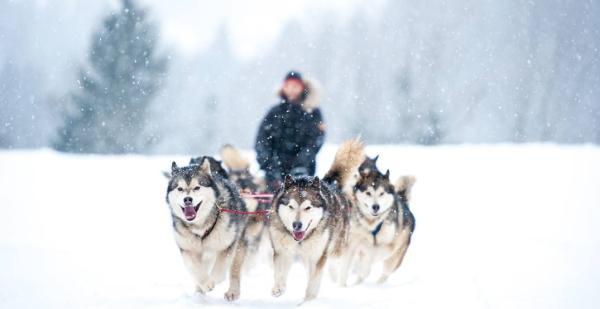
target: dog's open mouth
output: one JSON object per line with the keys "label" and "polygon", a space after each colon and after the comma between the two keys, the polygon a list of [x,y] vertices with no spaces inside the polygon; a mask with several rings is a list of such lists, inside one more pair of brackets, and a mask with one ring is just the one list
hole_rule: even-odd
{"label": "dog's open mouth", "polygon": [[196,216],[202,201],[195,205],[195,206],[190,202],[185,202],[183,207],[182,208],[186,220],[190,221],[194,220]]}
{"label": "dog's open mouth", "polygon": [[293,238],[297,241],[301,241],[305,238],[306,234],[306,232],[310,226],[310,225],[312,221],[310,221],[307,226],[305,230],[303,231],[293,231],[292,234]]}
{"label": "dog's open mouth", "polygon": [[300,241],[304,239],[305,235],[305,231],[296,231],[292,232],[293,237],[296,241]]}

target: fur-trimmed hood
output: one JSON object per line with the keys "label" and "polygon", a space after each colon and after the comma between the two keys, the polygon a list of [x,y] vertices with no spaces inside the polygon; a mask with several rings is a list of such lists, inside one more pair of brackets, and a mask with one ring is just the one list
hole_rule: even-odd
{"label": "fur-trimmed hood", "polygon": [[[314,80],[308,79],[306,78],[302,80],[305,86],[305,90],[304,97],[301,104],[305,111],[311,113],[315,109],[319,107],[319,84]],[[283,99],[285,98],[283,94],[281,88],[277,93],[279,97]]]}

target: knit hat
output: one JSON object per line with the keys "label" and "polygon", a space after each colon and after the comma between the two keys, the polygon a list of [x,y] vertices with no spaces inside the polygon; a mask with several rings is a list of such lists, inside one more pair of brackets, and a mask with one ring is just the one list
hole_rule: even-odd
{"label": "knit hat", "polygon": [[295,71],[291,70],[293,71],[288,72],[285,77],[283,81],[294,80],[302,81],[302,76],[299,72]]}

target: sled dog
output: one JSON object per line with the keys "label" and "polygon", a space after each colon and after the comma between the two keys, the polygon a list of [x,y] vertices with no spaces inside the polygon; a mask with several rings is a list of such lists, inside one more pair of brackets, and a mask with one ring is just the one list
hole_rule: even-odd
{"label": "sled dog", "polygon": [[197,290],[202,294],[211,291],[215,285],[223,281],[229,269],[229,288],[224,297],[230,301],[240,298],[240,272],[244,261],[247,243],[243,238],[247,219],[242,215],[221,211],[222,208],[245,212],[246,208],[233,184],[215,173],[211,172],[211,160],[202,160],[200,164],[194,164],[180,168],[173,161],[171,171],[171,177],[168,184],[166,199],[171,211],[175,239],[181,253],[185,265],[195,281]]}
{"label": "sled dog", "polygon": [[388,278],[400,265],[410,244],[412,234],[415,227],[415,219],[409,208],[410,193],[416,179],[412,176],[404,176],[399,178],[395,185],[390,182],[389,170],[384,174],[379,171],[376,166],[377,156],[373,159],[366,158],[359,168],[359,177],[353,191],[354,206],[351,213],[349,244],[339,268],[339,284],[345,287],[352,261],[357,260],[355,264],[358,275],[357,283],[361,283],[370,273],[372,264],[378,260],[383,259],[383,272],[378,280],[379,284],[385,282]]}
{"label": "sled dog", "polygon": [[317,177],[302,176],[298,177],[286,176],[283,185],[276,193],[272,204],[273,212],[269,228],[269,233],[273,251],[274,277],[274,284],[272,293],[276,298],[285,292],[288,273],[295,256],[299,256],[307,268],[309,276],[304,301],[314,299],[318,294],[324,265],[329,257],[335,258],[341,256],[345,249],[348,240],[349,206],[347,198],[341,189],[341,185],[356,172],[356,169],[364,159],[363,146],[359,140],[351,140],[343,144],[336,154],[333,164],[322,181]]}

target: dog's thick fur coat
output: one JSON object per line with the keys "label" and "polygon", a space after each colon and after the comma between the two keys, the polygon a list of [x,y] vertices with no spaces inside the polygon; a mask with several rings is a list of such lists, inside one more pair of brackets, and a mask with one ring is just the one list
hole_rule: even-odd
{"label": "dog's thick fur coat", "polygon": [[194,279],[198,292],[205,293],[212,290],[214,286],[224,280],[229,268],[229,288],[224,297],[231,301],[240,297],[240,273],[244,260],[247,246],[244,236],[246,224],[245,216],[220,211],[219,207],[241,211],[245,211],[246,207],[237,190],[230,182],[216,174],[211,172],[211,165],[210,160],[203,160],[201,164],[195,164],[184,167],[179,167],[173,162],[170,180],[167,191],[167,202],[170,206],[176,243],[180,250],[185,264]]}
{"label": "dog's thick fur coat", "polygon": [[308,269],[309,277],[304,299],[305,301],[313,299],[318,295],[324,265],[330,257],[341,257],[348,243],[349,206],[348,199],[341,189],[341,184],[353,174],[364,157],[362,144],[357,139],[345,143],[340,147],[329,172],[323,182],[317,177],[296,177],[286,176],[282,187],[276,194],[272,204],[274,210],[269,228],[270,237],[273,249],[274,275],[274,285],[272,292],[275,297],[283,294],[286,288],[287,276],[295,256],[299,256]]}
{"label": "dog's thick fur coat", "polygon": [[379,284],[385,282],[392,273],[400,266],[408,248],[415,226],[415,219],[408,205],[412,187],[416,179],[412,176],[403,176],[394,185],[390,182],[388,170],[384,175],[376,168],[376,159],[367,158],[359,168],[359,178],[353,189],[353,201],[355,206],[352,210],[350,228],[350,242],[339,267],[339,282],[342,287],[346,285],[349,271],[352,261],[356,260],[356,267],[358,275],[358,283],[362,282],[369,274],[373,263],[377,260],[383,259],[383,272],[378,280]]}

